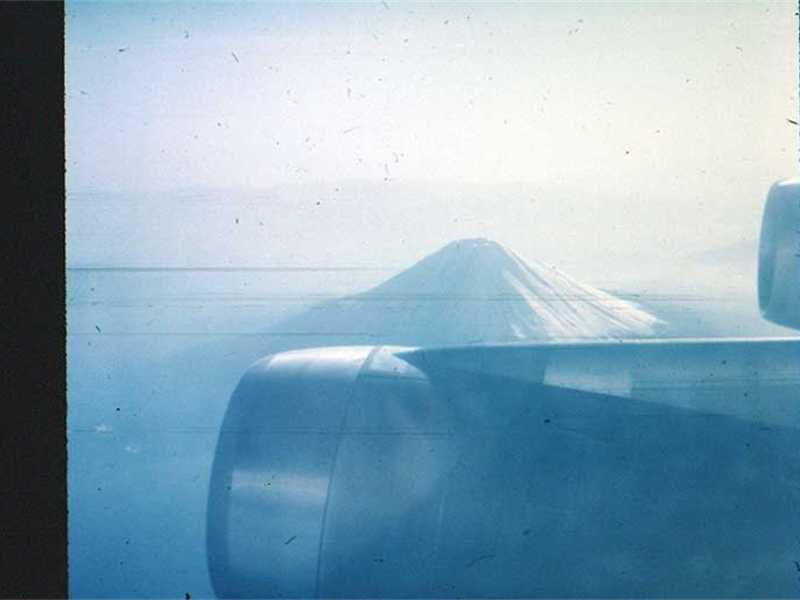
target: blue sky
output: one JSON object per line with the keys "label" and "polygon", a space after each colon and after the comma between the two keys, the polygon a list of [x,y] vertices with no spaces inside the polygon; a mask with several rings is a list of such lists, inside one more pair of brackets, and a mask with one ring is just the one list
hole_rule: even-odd
{"label": "blue sky", "polygon": [[513,181],[600,177],[615,179],[670,172],[740,170],[746,165],[770,162],[777,173],[791,164],[795,133],[784,121],[796,112],[792,4],[483,4],[333,3],[328,5],[257,3],[69,3],[67,8],[68,139],[70,184],[76,188],[169,188],[185,185],[260,187],[278,182],[351,178],[383,179],[388,169],[394,179]]}
{"label": "blue sky", "polygon": [[[364,262],[365,247],[373,250],[377,262],[406,263],[456,237],[483,235],[506,243],[524,253],[554,254],[562,243],[566,261],[584,244],[586,253],[623,245],[629,254],[671,255],[682,249],[689,253],[755,239],[764,197],[770,182],[797,172],[797,113],[796,20],[793,3],[513,3],[432,4],[388,2],[371,3],[68,3],[66,36],[68,235],[72,262],[144,260],[126,237],[133,235],[151,262],[184,262],[199,254],[216,262],[315,261]],[[239,231],[235,240],[223,232],[234,215],[205,220],[200,212],[183,223],[175,190],[225,190],[226,199],[242,190],[283,189],[300,211],[336,197],[334,191],[352,180],[377,186],[370,199],[338,204],[345,237],[359,239],[336,258],[329,256],[325,217],[262,202],[263,213],[275,227],[269,239]],[[486,191],[483,209],[467,203],[458,185],[529,186],[507,207]],[[95,227],[101,210],[80,200],[127,193],[125,221],[105,205],[106,235]],[[418,196],[426,189],[448,210],[431,210],[423,225]],[[364,227],[361,215],[367,201],[393,220]],[[166,244],[165,220],[172,225],[181,247]],[[562,239],[543,249],[529,240],[547,236]],[[163,208],[153,211],[143,199],[148,193]],[[404,240],[403,250],[374,249]]]}

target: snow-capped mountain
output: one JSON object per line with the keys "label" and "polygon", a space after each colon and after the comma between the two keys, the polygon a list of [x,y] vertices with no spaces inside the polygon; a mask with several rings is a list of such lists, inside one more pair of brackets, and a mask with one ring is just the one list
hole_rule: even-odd
{"label": "snow-capped mountain", "polygon": [[321,304],[279,326],[281,332],[308,335],[320,335],[333,340],[340,336],[343,344],[359,340],[380,343],[411,345],[442,345],[554,339],[644,337],[655,335],[661,322],[637,305],[577,281],[553,267],[536,262],[525,262],[513,252],[492,241],[478,238],[454,241],[383,283],[365,292]]}

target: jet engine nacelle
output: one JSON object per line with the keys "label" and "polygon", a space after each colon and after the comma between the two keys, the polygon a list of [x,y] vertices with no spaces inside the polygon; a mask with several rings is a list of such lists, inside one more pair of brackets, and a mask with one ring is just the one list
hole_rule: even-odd
{"label": "jet engine nacelle", "polygon": [[431,495],[454,464],[452,454],[440,434],[448,428],[431,397],[431,387],[425,375],[384,348],[343,347],[284,352],[259,361],[244,375],[231,399],[219,439],[211,483],[208,516],[208,548],[210,575],[216,592],[223,597],[329,597],[345,590],[346,595],[357,596],[364,590],[386,589],[386,583],[399,579],[423,581],[428,556],[424,549],[437,542],[426,538],[436,526],[437,510],[416,521],[409,517],[424,510]]}
{"label": "jet engine nacelle", "polygon": [[792,179],[774,184],[769,191],[763,217],[759,250],[758,291],[759,307],[764,318],[783,326],[800,329],[800,179]]}

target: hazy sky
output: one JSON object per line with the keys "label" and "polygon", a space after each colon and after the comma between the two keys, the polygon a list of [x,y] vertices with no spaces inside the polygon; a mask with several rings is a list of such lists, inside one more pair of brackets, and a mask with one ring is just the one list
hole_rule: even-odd
{"label": "hazy sky", "polygon": [[[539,206],[573,200],[568,210],[585,210],[580,237],[609,233],[591,247],[638,227],[647,239],[675,228],[675,244],[724,245],[754,237],[766,190],[773,180],[797,173],[797,118],[797,19],[793,2],[670,4],[485,3],[432,5],[390,1],[369,3],[99,3],[67,2],[67,184],[71,200],[111,192],[160,194],[165,203],[172,189],[253,189],[359,180],[385,186],[372,202],[403,203],[403,186],[469,184],[491,185],[524,184],[539,192]],[[509,214],[497,203],[485,202],[486,235],[521,244],[523,223],[532,223],[537,214]],[[448,215],[430,226],[441,232],[406,248],[409,258],[462,234],[482,234],[481,225],[462,231]],[[87,210],[73,208],[72,259],[89,260],[75,239],[85,230]],[[420,216],[410,209],[398,229],[413,231]],[[288,256],[287,243],[273,239],[273,254]],[[114,237],[124,237],[124,224],[118,224]],[[352,236],[370,236],[369,231],[353,229]],[[557,223],[558,206],[550,206],[549,213]],[[104,247],[101,234],[90,243]],[[385,222],[380,236],[392,236]],[[213,237],[211,228],[196,240]]]}

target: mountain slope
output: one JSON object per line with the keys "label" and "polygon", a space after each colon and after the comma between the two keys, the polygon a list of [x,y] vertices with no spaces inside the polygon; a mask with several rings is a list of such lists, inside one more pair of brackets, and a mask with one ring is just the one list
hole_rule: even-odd
{"label": "mountain slope", "polygon": [[647,337],[656,334],[661,321],[633,303],[578,282],[554,268],[535,262],[527,263],[511,251],[492,241],[478,238],[454,241],[383,283],[365,292],[321,304],[278,326],[280,331],[291,335],[322,336],[340,343],[382,343],[412,345],[440,345],[551,339],[586,338]]}

